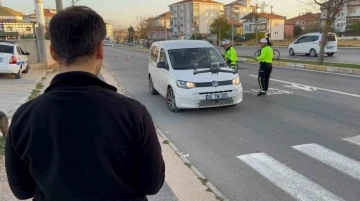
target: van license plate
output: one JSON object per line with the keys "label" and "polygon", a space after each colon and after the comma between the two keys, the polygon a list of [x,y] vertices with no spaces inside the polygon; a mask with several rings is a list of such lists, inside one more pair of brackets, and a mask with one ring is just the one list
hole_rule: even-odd
{"label": "van license plate", "polygon": [[210,95],[206,95],[206,100],[209,100],[222,99],[228,98],[228,94],[227,93],[224,93],[220,94],[216,94]]}
{"label": "van license plate", "polygon": [[335,47],[331,46],[328,46],[327,49],[333,49]]}

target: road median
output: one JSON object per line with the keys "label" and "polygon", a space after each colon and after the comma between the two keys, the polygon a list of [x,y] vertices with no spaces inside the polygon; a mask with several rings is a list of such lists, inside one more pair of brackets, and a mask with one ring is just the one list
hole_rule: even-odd
{"label": "road median", "polygon": [[[273,60],[273,64],[274,66],[285,67],[303,69],[325,72],[354,75],[360,75],[360,65],[352,64],[334,63],[326,62],[325,61],[323,65],[318,65],[317,62],[307,61],[295,60],[284,59],[280,59],[276,60]],[[239,56],[239,61],[241,62],[254,63],[259,63],[253,57],[247,56]]]}

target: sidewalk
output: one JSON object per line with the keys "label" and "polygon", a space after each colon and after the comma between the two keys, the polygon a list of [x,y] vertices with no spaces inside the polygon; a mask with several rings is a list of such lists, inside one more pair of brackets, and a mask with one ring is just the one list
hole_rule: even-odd
{"label": "sidewalk", "polygon": [[[149,201],[209,201],[226,200],[220,192],[203,176],[201,174],[171,142],[164,136],[160,130],[157,130],[160,143],[162,148],[162,152],[166,166],[166,181],[163,187],[157,195],[151,196],[148,197]],[[1,98],[1,106],[0,110],[5,110],[10,117],[11,117],[16,108],[26,101],[31,93],[39,81],[44,86],[40,91],[41,94],[50,83],[52,79],[58,72],[53,71],[49,72],[41,71],[35,71],[29,75],[25,82],[14,82],[11,80],[6,78],[0,77],[0,94],[7,94],[6,98]],[[4,165],[4,157],[0,155],[0,201],[18,201],[13,196],[8,186]],[[123,88],[118,83],[112,75],[103,67],[99,76],[99,78],[118,88],[118,93],[129,96]],[[12,90],[13,88],[17,88],[22,86],[22,90]],[[7,106],[7,108],[3,107],[3,104]]]}

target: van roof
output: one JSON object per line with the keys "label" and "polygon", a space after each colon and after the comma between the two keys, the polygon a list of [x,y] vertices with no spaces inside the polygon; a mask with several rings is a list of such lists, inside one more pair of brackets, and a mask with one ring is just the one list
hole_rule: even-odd
{"label": "van roof", "polygon": [[210,47],[214,47],[213,45],[206,41],[198,40],[170,40],[168,41],[164,41],[154,42],[153,45],[161,46],[165,48],[164,49],[168,50],[171,49],[175,49],[194,48],[199,48]]}
{"label": "van roof", "polygon": [[0,41],[0,45],[14,46],[17,44],[15,43],[7,42],[3,41]]}
{"label": "van roof", "polygon": [[[313,33],[308,33],[304,34],[304,36],[309,35],[320,35],[323,33],[317,32],[311,32]],[[336,34],[331,32],[330,32],[327,34]]]}

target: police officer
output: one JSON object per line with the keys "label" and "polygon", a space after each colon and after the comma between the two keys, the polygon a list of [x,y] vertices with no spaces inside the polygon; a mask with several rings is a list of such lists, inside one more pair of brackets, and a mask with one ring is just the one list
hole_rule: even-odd
{"label": "police officer", "polygon": [[267,90],[268,90],[270,75],[272,71],[273,50],[270,46],[267,39],[265,38],[264,38],[260,40],[261,49],[260,56],[257,57],[256,60],[259,61],[260,65],[258,80],[260,88],[260,92],[257,95],[259,96],[266,95]]}
{"label": "police officer", "polygon": [[237,68],[237,54],[236,50],[232,47],[230,42],[229,40],[225,40],[223,41],[222,41],[221,45],[225,50],[225,59],[228,64],[233,68]]}

